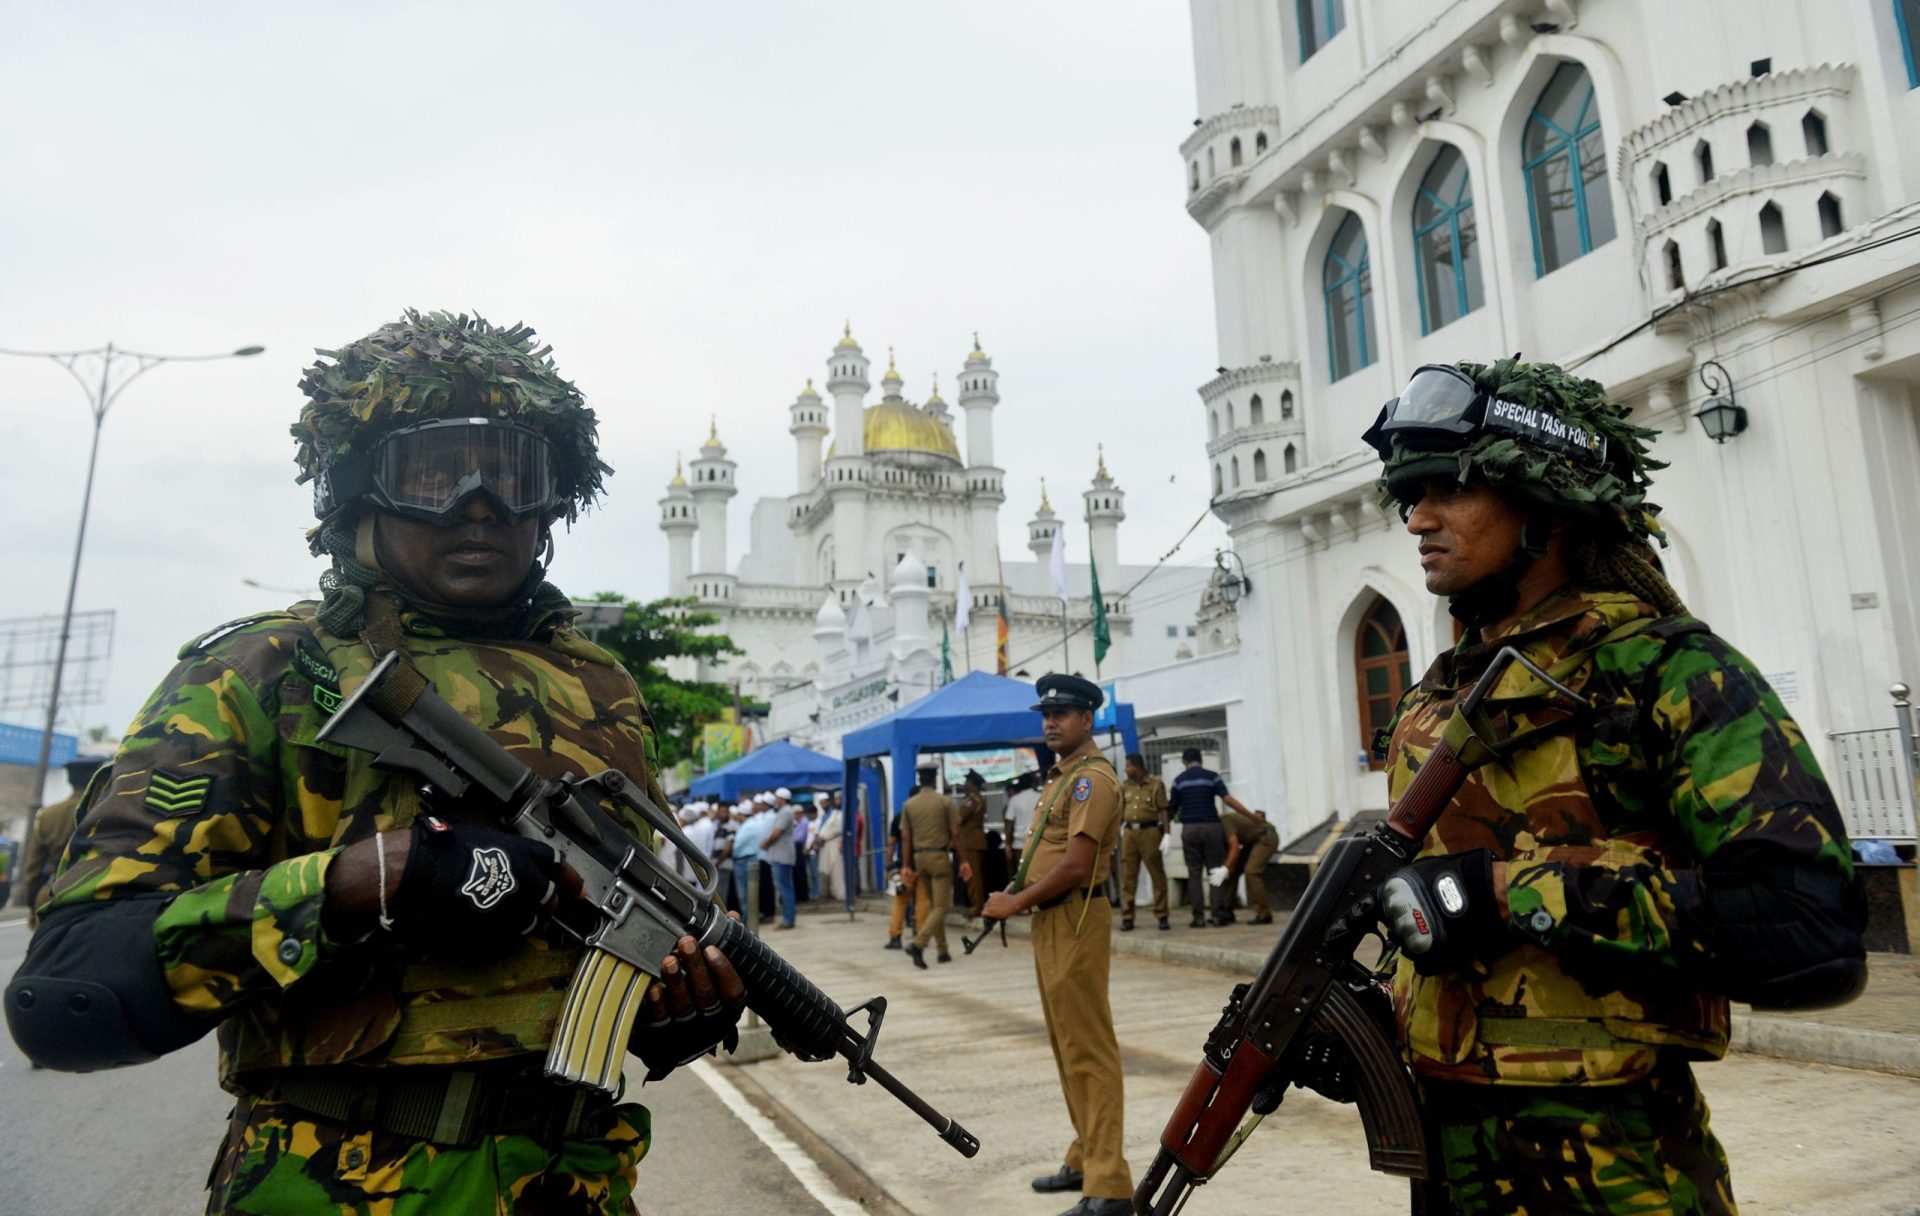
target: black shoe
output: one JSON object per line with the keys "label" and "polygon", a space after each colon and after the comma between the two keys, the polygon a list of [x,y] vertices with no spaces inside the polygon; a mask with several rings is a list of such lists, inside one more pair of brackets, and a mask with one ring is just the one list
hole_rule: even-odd
{"label": "black shoe", "polygon": [[1169,931],[1171,927],[1169,917],[1165,916],[1158,917],[1158,929],[1161,931]]}
{"label": "black shoe", "polygon": [[1254,925],[1266,925],[1274,923],[1274,917],[1269,914],[1261,914],[1250,919],[1249,924]]}
{"label": "black shoe", "polygon": [[1031,1183],[1032,1189],[1043,1193],[1077,1191],[1081,1189],[1084,1179],[1082,1171],[1063,1164],[1056,1173],[1034,1178]]}
{"label": "black shoe", "polygon": [[1196,929],[1207,927],[1208,921],[1202,917],[1194,917],[1190,923],[1190,927]]}
{"label": "black shoe", "polygon": [[910,944],[904,947],[905,951],[917,968],[924,969],[928,968],[925,959],[923,949],[917,945]]}
{"label": "black shoe", "polygon": [[1074,1207],[1060,1216],[1131,1216],[1134,1211],[1133,1203],[1130,1199],[1085,1197]]}
{"label": "black shoe", "polygon": [[943,964],[952,962],[952,955],[948,952],[942,949],[937,955],[936,961]]}
{"label": "black shoe", "polygon": [[1213,918],[1212,924],[1216,927],[1224,927],[1237,923],[1237,918],[1230,913],[1223,916],[1217,916]]}
{"label": "black shoe", "polygon": [[1122,932],[1129,932],[1134,931],[1135,927],[1134,921],[1130,919],[1124,919],[1121,924],[1120,928]]}
{"label": "black shoe", "polygon": [[902,949],[902,941],[900,936],[896,935],[889,938],[884,948],[891,950],[898,950]]}

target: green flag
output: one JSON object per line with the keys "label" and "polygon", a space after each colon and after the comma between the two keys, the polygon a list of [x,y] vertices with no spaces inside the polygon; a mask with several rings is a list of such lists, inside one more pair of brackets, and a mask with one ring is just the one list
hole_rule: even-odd
{"label": "green flag", "polygon": [[1111,637],[1107,614],[1102,595],[1096,562],[1090,550],[1089,555],[1092,607],[1092,633],[1094,660],[1097,667],[1103,661],[1111,646]]}
{"label": "green flag", "polygon": [[950,637],[946,620],[942,620],[943,631],[941,651],[942,686],[954,680],[951,655]]}

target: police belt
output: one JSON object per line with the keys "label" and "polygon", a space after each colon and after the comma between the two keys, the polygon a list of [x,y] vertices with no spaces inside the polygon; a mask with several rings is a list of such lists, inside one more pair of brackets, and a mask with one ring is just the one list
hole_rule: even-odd
{"label": "police belt", "polygon": [[1131,820],[1123,822],[1123,828],[1131,829],[1159,828],[1161,825],[1159,819],[1149,820]]}
{"label": "police belt", "polygon": [[1090,898],[1090,893],[1086,888],[1076,887],[1062,894],[1035,905],[1034,911],[1046,910],[1067,903],[1076,898]]}
{"label": "police belt", "polygon": [[242,1078],[242,1086],[255,1099],[282,1103],[320,1118],[450,1147],[469,1147],[493,1135],[523,1135],[548,1145],[558,1144],[613,1106],[614,1098],[597,1090],[554,1083],[522,1059],[504,1067],[391,1066],[382,1068],[343,1066],[296,1068]]}

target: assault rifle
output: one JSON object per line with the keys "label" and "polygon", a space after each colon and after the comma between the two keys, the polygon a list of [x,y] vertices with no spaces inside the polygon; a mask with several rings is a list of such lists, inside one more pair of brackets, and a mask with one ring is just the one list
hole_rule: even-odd
{"label": "assault rifle", "polygon": [[[810,1062],[843,1057],[854,1085],[872,1079],[935,1129],[944,1141],[969,1159],[978,1152],[979,1140],[955,1121],[941,1114],[872,1059],[887,1002],[879,996],[846,1011],[713,902],[719,872],[713,863],[632,780],[612,769],[584,779],[543,780],[437,695],[419,672],[393,652],[383,658],[319,733],[321,739],[375,754],[374,766],[413,777],[454,800],[476,791],[504,807],[510,831],[554,847],[583,880],[585,908],[565,908],[555,920],[587,946],[568,991],[544,1070],[550,1078],[615,1091],[645,986],[683,934],[720,949],[746,984],[747,1002],[791,1053]],[[696,871],[698,882],[689,884],[604,809],[611,805],[629,809],[676,846]],[[868,1015],[864,1034],[847,1023],[851,1014]]]}
{"label": "assault rifle", "polygon": [[1438,743],[1384,823],[1369,834],[1342,838],[1330,848],[1277,943],[1252,983],[1237,985],[1203,1048],[1203,1058],[1163,1131],[1160,1149],[1133,1197],[1138,1216],[1171,1216],[1228,1161],[1265,1116],[1278,1109],[1289,1086],[1300,1084],[1359,1107],[1373,1169],[1419,1180],[1428,1177],[1428,1153],[1413,1084],[1395,1049],[1390,1001],[1379,978],[1355,959],[1356,950],[1378,925],[1376,890],[1389,875],[1416,855],[1430,829],[1474,767],[1502,754],[1516,740],[1494,741],[1479,705],[1515,663],[1543,683],[1534,695],[1554,693],[1579,706],[1586,701],[1511,647],[1503,648],[1456,709]]}

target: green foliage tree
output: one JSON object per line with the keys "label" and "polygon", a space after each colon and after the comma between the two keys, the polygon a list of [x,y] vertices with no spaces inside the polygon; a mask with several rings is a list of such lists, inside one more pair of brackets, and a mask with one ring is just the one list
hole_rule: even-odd
{"label": "green foliage tree", "polygon": [[598,631],[594,641],[614,655],[633,674],[647,705],[657,731],[661,765],[670,766],[699,753],[701,724],[720,720],[735,704],[734,688],[727,683],[673,679],[666,670],[667,660],[683,656],[714,663],[745,652],[724,634],[701,631],[720,623],[717,614],[699,610],[693,598],[662,598],[647,602],[631,601],[616,593],[602,592],[593,597],[596,602],[626,604],[619,624]]}

